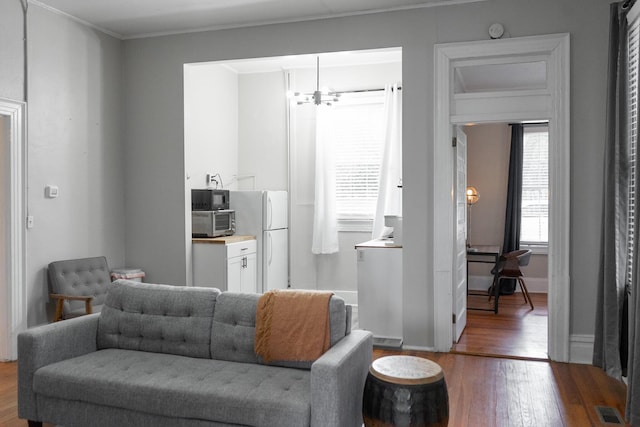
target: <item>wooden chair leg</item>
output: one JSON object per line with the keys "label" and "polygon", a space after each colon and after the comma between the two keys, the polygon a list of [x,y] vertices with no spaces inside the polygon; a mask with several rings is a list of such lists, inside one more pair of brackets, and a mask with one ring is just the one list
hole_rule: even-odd
{"label": "wooden chair leg", "polygon": [[524,281],[522,277],[518,277],[518,282],[520,283],[521,289],[525,298],[525,303],[528,299],[528,302],[532,310],[534,310],[534,306],[530,297],[528,290]]}
{"label": "wooden chair leg", "polygon": [[54,322],[56,322],[62,320],[63,310],[64,301],[62,299],[58,299],[56,303],[56,309],[54,317]]}

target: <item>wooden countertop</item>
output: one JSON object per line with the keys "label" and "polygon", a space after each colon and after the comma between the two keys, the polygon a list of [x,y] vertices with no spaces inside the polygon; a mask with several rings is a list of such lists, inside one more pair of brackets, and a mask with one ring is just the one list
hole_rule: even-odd
{"label": "wooden countertop", "polygon": [[387,239],[376,239],[365,242],[361,243],[355,245],[355,248],[394,248],[398,249],[402,248],[402,245],[394,244],[393,240]]}
{"label": "wooden countertop", "polygon": [[220,244],[230,244],[239,242],[244,241],[252,240],[256,240],[256,237],[251,235],[233,235],[231,236],[226,236],[211,238],[193,238],[192,243]]}

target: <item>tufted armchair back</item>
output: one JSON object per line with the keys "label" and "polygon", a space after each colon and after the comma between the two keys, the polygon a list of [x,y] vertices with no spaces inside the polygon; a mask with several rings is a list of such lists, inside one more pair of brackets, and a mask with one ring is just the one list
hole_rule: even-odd
{"label": "tufted armchair back", "polygon": [[[84,297],[92,297],[90,304],[93,312],[99,312],[105,300],[108,287],[111,283],[110,272],[105,256],[57,261],[50,263],[48,267],[49,280],[53,296],[65,297],[59,299],[62,310],[62,318],[72,317],[85,314],[87,306]],[[58,320],[58,312],[55,320]]]}

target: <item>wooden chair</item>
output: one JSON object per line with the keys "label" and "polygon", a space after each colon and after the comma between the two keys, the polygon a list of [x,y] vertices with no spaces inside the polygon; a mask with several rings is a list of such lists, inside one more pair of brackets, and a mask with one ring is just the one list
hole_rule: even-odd
{"label": "wooden chair", "polygon": [[493,286],[499,286],[502,279],[515,279],[520,286],[525,302],[528,302],[533,311],[534,306],[528,292],[520,267],[528,265],[529,263],[532,252],[531,250],[517,250],[508,253],[502,254],[492,271],[494,277],[494,281],[489,293],[489,299],[490,301],[494,293]]}
{"label": "wooden chair", "polygon": [[53,322],[69,318],[100,311],[106,296],[107,288],[111,282],[110,272],[107,263],[106,258],[102,256],[89,258],[65,260],[52,262],[48,266],[48,274],[51,291],[50,297],[56,301],[56,309]]}

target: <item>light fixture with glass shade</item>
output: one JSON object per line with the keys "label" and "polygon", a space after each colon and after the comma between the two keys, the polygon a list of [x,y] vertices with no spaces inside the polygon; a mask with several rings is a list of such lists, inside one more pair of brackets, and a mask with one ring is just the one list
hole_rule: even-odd
{"label": "light fixture with glass shade", "polygon": [[305,93],[295,92],[294,94],[297,104],[300,105],[308,103],[312,103],[316,105],[320,105],[323,104],[329,106],[333,103],[339,101],[340,93],[324,88],[321,90],[320,86],[319,65],[319,55],[316,59],[316,90],[311,93]]}

